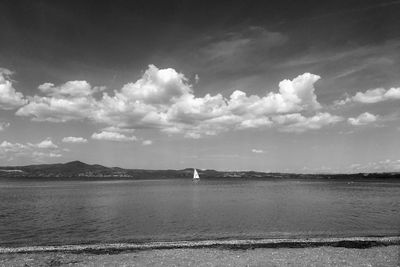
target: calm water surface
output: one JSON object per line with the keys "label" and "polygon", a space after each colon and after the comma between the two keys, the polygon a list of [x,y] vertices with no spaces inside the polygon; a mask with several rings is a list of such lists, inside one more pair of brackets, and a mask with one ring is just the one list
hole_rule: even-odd
{"label": "calm water surface", "polygon": [[14,246],[111,242],[124,242],[156,240],[177,240],[235,238],[254,238],[339,236],[400,235],[400,182],[353,182],[290,180],[280,181],[201,181],[197,184],[182,179],[177,180],[127,181],[0,181],[0,246]]}

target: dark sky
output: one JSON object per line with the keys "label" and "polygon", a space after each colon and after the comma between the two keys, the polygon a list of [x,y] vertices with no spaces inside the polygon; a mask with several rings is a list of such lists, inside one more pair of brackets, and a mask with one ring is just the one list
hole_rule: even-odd
{"label": "dark sky", "polygon": [[[131,150],[117,142],[88,141],[84,153],[80,154],[68,146],[68,152],[53,151],[54,161],[74,159],[131,167],[159,168],[164,167],[176,168],[197,163],[200,167],[300,171],[351,171],[349,165],[359,166],[371,169],[374,162],[386,161],[395,162],[400,158],[400,154],[387,148],[399,143],[397,95],[384,93],[400,86],[400,1],[136,1],[2,1],[0,3],[0,67],[14,73],[6,76],[15,90],[22,93],[27,102],[20,99],[20,105],[8,103],[3,110],[0,117],[6,126],[0,133],[2,140],[15,144],[37,143],[42,140],[52,140],[60,150],[63,137],[82,136],[89,140],[92,134],[110,126],[135,130],[136,142],[129,142]],[[123,91],[123,87],[146,76],[151,63],[159,70],[170,68],[185,77],[180,80],[190,87],[196,102],[206,101],[200,116],[189,111],[195,104],[186,102],[186,111],[176,111],[171,101],[161,107],[161,101],[142,109],[149,112],[152,107],[159,121],[149,123],[137,114],[131,114],[132,109],[139,110],[137,105],[123,112],[105,109],[100,91],[111,96]],[[273,113],[268,109],[277,103],[262,103],[269,113],[260,115],[256,98],[280,91],[280,81],[291,80],[305,73],[311,73],[322,77],[314,84],[318,105],[314,103],[313,109],[303,106]],[[95,87],[91,107],[84,111],[94,114],[81,114],[74,108],[80,103],[76,96],[53,93],[65,84],[74,87],[67,81],[85,81]],[[245,108],[253,112],[239,115],[229,107],[215,115],[220,106],[215,99],[207,100],[207,94],[213,97],[219,94],[228,101],[235,90],[244,91],[249,98]],[[17,164],[36,161],[24,152],[20,157],[3,150],[5,163]],[[367,94],[367,90],[377,88],[385,91],[375,92],[381,100],[353,98],[358,92]],[[40,106],[46,101],[63,101],[69,100],[67,107]],[[169,151],[179,146],[179,154],[175,160],[165,158]],[[159,95],[158,101],[167,97],[177,97],[177,92],[167,86],[171,94]],[[53,83],[52,93],[37,88],[45,83]],[[350,155],[341,159],[331,158],[330,142],[334,143],[333,155],[339,157],[345,152]],[[297,157],[311,149],[312,155],[308,162]],[[157,150],[165,151],[157,156],[158,164],[148,162]],[[119,153],[137,161],[116,160],[114,155]],[[386,137],[377,149],[369,140]],[[273,126],[260,127],[262,119],[271,119]],[[243,130],[243,123],[251,118],[251,130]],[[335,119],[322,117],[321,112],[340,117]],[[173,127],[186,136],[171,134]],[[109,156],[99,156],[103,150],[112,151]],[[152,145],[140,146],[140,142],[151,140]],[[239,140],[244,140],[241,147],[231,145]],[[212,155],[225,159],[216,163]],[[144,155],[142,159],[136,158],[137,151]],[[17,110],[28,103],[25,112]],[[338,101],[346,99],[346,104],[337,105]],[[128,136],[128,132],[119,130],[120,135]],[[207,152],[197,152],[198,145]],[[31,135],[25,133],[21,129],[29,130]],[[101,112],[111,112],[106,117]],[[375,156],[371,151],[379,151]]]}
{"label": "dark sky", "polygon": [[[188,61],[198,61],[199,48],[211,43],[228,37],[229,33],[233,34],[243,32],[250,26],[262,27],[268,31],[281,33],[291,39],[276,54],[268,55],[261,49],[255,49],[254,54],[260,60],[268,59],[274,63],[300,56],[315,50],[320,52],[349,49],[367,45],[379,45],[387,41],[398,37],[399,13],[400,3],[395,1],[364,1],[332,1],[321,3],[321,1],[167,1],[4,1],[0,2],[1,18],[0,28],[3,41],[0,43],[1,60],[10,67],[19,67],[22,63],[34,64],[44,68],[50,68],[55,79],[62,81],[72,69],[74,77],[86,75],[85,69],[97,68],[105,72],[117,72],[135,69],[140,70],[155,59],[160,67],[173,67],[181,69],[189,64],[192,72],[199,72],[204,67],[201,63]],[[224,65],[221,71],[235,76],[244,70],[225,70]],[[76,69],[76,65],[83,65],[81,69]]]}

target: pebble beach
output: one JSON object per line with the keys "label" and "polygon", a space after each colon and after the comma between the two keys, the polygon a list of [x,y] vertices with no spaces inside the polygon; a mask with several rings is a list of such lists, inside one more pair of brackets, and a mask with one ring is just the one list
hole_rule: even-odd
{"label": "pebble beach", "polygon": [[204,248],[196,249],[191,248],[185,249],[160,249],[137,251],[124,252],[113,254],[80,253],[64,252],[8,253],[0,254],[0,266],[117,266],[400,266],[400,246],[394,245],[392,246],[384,246],[361,249],[334,247],[296,248],[275,248],[235,249]]}

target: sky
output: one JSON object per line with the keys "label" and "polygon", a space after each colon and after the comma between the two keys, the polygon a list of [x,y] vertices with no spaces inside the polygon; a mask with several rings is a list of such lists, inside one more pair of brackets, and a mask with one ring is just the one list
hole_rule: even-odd
{"label": "sky", "polygon": [[339,1],[100,1],[6,1],[0,3],[0,165],[19,165],[62,162],[77,160],[109,166],[148,169],[181,169],[189,167],[223,170],[253,170],[271,172],[332,173],[400,171],[400,1],[355,0]]}

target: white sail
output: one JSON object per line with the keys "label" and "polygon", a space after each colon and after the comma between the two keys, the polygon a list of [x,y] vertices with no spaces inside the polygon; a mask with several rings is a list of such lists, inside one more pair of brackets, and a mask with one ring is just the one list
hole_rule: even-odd
{"label": "white sail", "polygon": [[200,179],[199,175],[196,169],[195,170],[194,168],[193,179]]}

